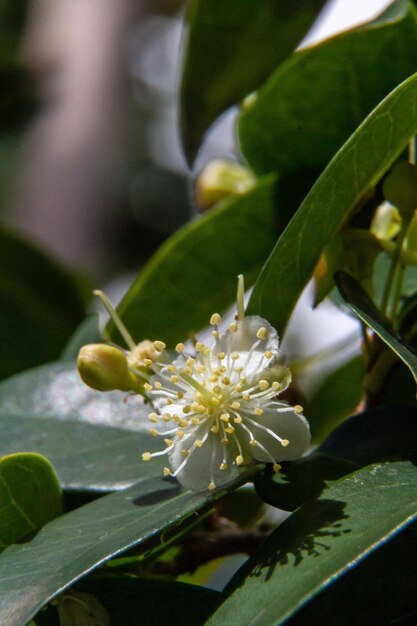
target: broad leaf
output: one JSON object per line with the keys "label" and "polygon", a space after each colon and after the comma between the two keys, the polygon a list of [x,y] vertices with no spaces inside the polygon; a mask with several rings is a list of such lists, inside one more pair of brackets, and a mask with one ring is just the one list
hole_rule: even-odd
{"label": "broad leaf", "polygon": [[415,105],[417,94],[417,74],[396,88],[369,116],[337,154],[324,171],[279,239],[254,288],[248,308],[249,314],[258,314],[266,318],[282,333],[301,292],[310,278],[324,248],[331,238],[341,227],[353,208],[375,185],[406,146],[409,139],[417,130],[417,112]]}
{"label": "broad leaf", "polygon": [[[194,493],[182,490],[174,483],[156,478],[99,499],[65,515],[44,527],[31,541],[7,548],[0,556],[0,623],[10,626],[21,626],[31,619],[46,602],[91,570],[122,551],[146,542],[167,528],[199,510],[213,499],[208,493]],[[214,495],[218,497],[225,493],[220,491]],[[145,543],[143,549],[149,549],[149,543]],[[22,594],[22,588],[28,592]]]}
{"label": "broad leaf", "polygon": [[345,301],[358,317],[376,333],[398,356],[407,366],[410,370],[417,383],[417,355],[414,351],[390,326],[389,322],[380,313],[361,286],[354,278],[344,272],[338,272],[336,276],[337,285]]}
{"label": "broad leaf", "polygon": [[60,360],[72,361],[76,360],[80,348],[86,344],[91,343],[100,343],[103,339],[99,324],[99,318],[97,314],[94,314],[86,317],[76,329],[70,338],[60,356]]}
{"label": "broad leaf", "polygon": [[281,624],[323,589],[417,517],[417,471],[414,465],[408,462],[369,466],[331,485],[321,496],[306,503],[286,520],[268,539],[236,575],[226,589],[226,595],[231,595],[206,624],[213,626],[220,624],[274,626]]}
{"label": "broad leaf", "polygon": [[207,325],[211,314],[217,310],[222,311],[235,299],[237,275],[244,272],[247,284],[251,284],[275,243],[275,232],[279,225],[274,206],[274,177],[267,177],[246,195],[226,201],[219,207],[190,223],[167,241],[159,250],[140,274],[123,299],[117,310],[136,342],[145,339],[160,339],[172,346],[188,337],[190,332],[199,330]]}
{"label": "broad leaf", "polygon": [[417,70],[417,11],[414,3],[407,0],[397,0],[381,17],[367,25],[329,39],[317,45],[298,52],[277,69],[268,82],[243,109],[239,124],[240,147],[252,168],[258,173],[278,172],[309,167],[323,167],[354,131],[370,111],[397,85]]}
{"label": "broad leaf", "polygon": [[[195,156],[204,133],[218,115],[253,91],[265,80],[272,70],[290,54],[305,34],[326,0],[292,0],[291,4],[283,0],[259,0],[255,3],[251,0],[240,0],[238,6],[234,0],[191,0],[187,15],[188,31],[181,89],[181,124],[184,149],[190,161]],[[262,48],[262,54],[253,53]]]}
{"label": "broad leaf", "polygon": [[0,444],[0,455],[29,449],[41,453],[48,457],[54,465],[62,486],[67,489],[103,491],[122,488],[134,482],[158,475],[162,470],[162,463],[158,457],[150,463],[144,463],[140,457],[140,452],[161,450],[161,442],[150,435],[147,417],[150,410],[144,405],[141,396],[132,396],[119,392],[101,393],[88,388],[80,379],[73,363],[59,363],[38,368],[14,377],[0,384],[0,425],[2,433]]}
{"label": "broad leaf", "polygon": [[0,550],[37,530],[60,514],[62,507],[62,493],[54,469],[47,459],[37,454],[29,453],[19,453],[0,458]]}
{"label": "broad leaf", "polygon": [[83,302],[78,288],[68,274],[43,254],[4,228],[0,228],[0,296],[2,305],[0,311],[0,378],[4,378],[17,372],[52,360],[58,357],[74,329],[84,317]]}

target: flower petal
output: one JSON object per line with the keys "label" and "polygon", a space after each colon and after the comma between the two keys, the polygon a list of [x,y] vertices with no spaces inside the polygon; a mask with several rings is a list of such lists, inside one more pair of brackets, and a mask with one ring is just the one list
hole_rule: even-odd
{"label": "flower petal", "polygon": [[[265,409],[263,415],[256,417],[256,423],[265,428],[253,426],[252,431],[255,437],[268,451],[274,459],[276,461],[292,460],[300,457],[306,451],[310,444],[311,437],[308,422],[302,414],[296,412],[294,408],[282,402],[271,402],[267,410]],[[253,450],[253,455],[256,460],[270,462],[270,458],[262,449],[255,447]],[[268,429],[284,440],[288,440],[288,445],[284,446],[272,435],[265,430]]]}
{"label": "flower petal", "polygon": [[[220,443],[218,437],[210,433],[207,440],[201,448],[196,447],[194,451],[190,452],[183,469],[178,473],[177,478],[181,485],[188,489],[195,491],[206,490],[211,482],[214,482],[216,488],[223,487],[235,480],[239,473],[239,468],[233,464],[233,457],[232,446],[225,446]],[[172,470],[175,472],[185,460],[181,452],[185,449],[189,450],[197,438],[196,434],[198,430],[197,428],[193,436],[188,438],[186,442],[182,443],[181,440],[175,440],[175,444],[173,449],[169,454],[169,458]],[[226,457],[227,469],[220,470],[220,467]]]}
{"label": "flower petal", "polygon": [[[257,373],[258,377],[260,372],[274,362],[279,352],[279,343],[277,331],[270,325],[268,321],[258,316],[248,316],[237,322],[237,330],[233,332],[229,330],[219,338],[212,351],[212,355],[216,358],[219,353],[223,352],[226,354],[235,353],[239,354],[239,360],[238,365],[244,367],[244,374],[248,379]],[[271,352],[273,356],[268,359],[265,356],[265,352]],[[260,336],[257,334],[261,331]]]}

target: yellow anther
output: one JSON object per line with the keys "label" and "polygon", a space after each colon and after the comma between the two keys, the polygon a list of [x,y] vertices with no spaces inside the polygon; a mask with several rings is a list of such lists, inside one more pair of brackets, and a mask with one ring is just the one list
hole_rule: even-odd
{"label": "yellow anther", "polygon": [[147,461],[151,460],[152,456],[150,452],[145,452],[143,453],[142,454],[142,460]]}
{"label": "yellow anther", "polygon": [[220,352],[219,354],[218,352],[217,359],[221,361],[222,360],[224,359],[226,355],[225,354],[224,352]]}
{"label": "yellow anther", "polygon": [[168,366],[167,364],[167,369],[170,373],[174,373],[176,372],[176,368],[173,364],[169,364]]}
{"label": "yellow anther", "polygon": [[271,351],[265,351],[264,354],[264,356],[268,359],[272,358],[273,356],[273,352]]}
{"label": "yellow anther", "polygon": [[206,372],[206,370],[205,366],[200,364],[201,365],[198,365],[196,369],[197,369],[197,372],[201,374]]}
{"label": "yellow anther", "polygon": [[183,458],[187,458],[189,454],[189,450],[187,449],[182,449],[180,453]]}
{"label": "yellow anther", "polygon": [[219,426],[220,425],[216,424],[214,425],[213,425],[210,429],[212,433],[217,434],[218,434],[219,430]]}
{"label": "yellow anther", "polygon": [[256,440],[255,439],[251,439],[250,442],[249,442],[251,446],[256,447],[258,444]]}
{"label": "yellow anther", "polygon": [[169,447],[171,447],[173,444],[172,440],[171,440],[167,438],[164,439],[165,444]]}
{"label": "yellow anther", "polygon": [[223,385],[230,385],[231,383],[230,379],[226,376],[222,378],[221,381]]}
{"label": "yellow anther", "polygon": [[243,421],[241,416],[238,416],[233,419],[233,422],[237,424],[241,424],[242,422]]}
{"label": "yellow anther", "polygon": [[281,440],[281,444],[283,447],[287,447],[289,444],[290,443],[288,439],[283,439]]}
{"label": "yellow anther", "polygon": [[239,393],[243,391],[243,386],[239,383],[237,386],[236,384],[235,391]]}
{"label": "yellow anther", "polygon": [[180,419],[178,415],[174,414],[172,417],[172,421],[173,420],[175,424],[178,424]]}
{"label": "yellow anther", "polygon": [[178,343],[175,348],[176,351],[179,352],[183,352],[185,348],[185,347],[184,343]]}
{"label": "yellow anther", "polygon": [[208,486],[208,488],[210,491],[214,491],[216,488],[216,484],[212,481],[211,481]]}
{"label": "yellow anther", "polygon": [[282,466],[280,464],[276,463],[274,464],[273,465],[273,471],[276,473],[278,473],[280,470]]}
{"label": "yellow anther", "polygon": [[275,391],[280,391],[282,389],[282,385],[279,383],[275,381],[272,384],[272,389]]}
{"label": "yellow anther", "polygon": [[231,355],[231,359],[235,361],[239,359],[240,355],[236,352],[233,352]]}
{"label": "yellow anther", "polygon": [[264,327],[260,327],[256,334],[256,335],[258,339],[265,340],[268,336],[268,332],[266,328]]}
{"label": "yellow anther", "polygon": [[215,383],[218,381],[218,376],[213,375],[213,377],[212,375],[209,379],[210,382]]}
{"label": "yellow anther", "polygon": [[187,366],[188,367],[185,367],[182,371],[189,376],[191,376],[193,372],[192,373],[192,368]]}
{"label": "yellow anther", "polygon": [[162,352],[166,347],[166,345],[164,342],[157,340],[153,342],[153,344],[155,348],[158,352]]}
{"label": "yellow anther", "polygon": [[153,389],[152,385],[148,383],[144,383],[144,387],[145,391],[151,391]]}
{"label": "yellow anther", "polygon": [[238,324],[236,322],[232,322],[229,326],[229,330],[232,332],[236,332],[238,329]]}
{"label": "yellow anther", "polygon": [[294,408],[295,413],[298,414],[302,413],[303,411],[303,407],[300,405],[295,405]]}
{"label": "yellow anther", "polygon": [[204,351],[206,347],[202,342],[197,342],[195,346],[196,351],[199,352],[204,352]]}
{"label": "yellow anther", "polygon": [[230,443],[228,439],[226,438],[224,438],[220,440],[221,444],[226,445],[228,445]]}
{"label": "yellow anther", "polygon": [[158,381],[155,381],[154,384],[154,388],[158,390],[160,390],[162,388],[162,384]]}
{"label": "yellow anther", "polygon": [[185,433],[184,430],[180,429],[179,428],[176,432],[176,434],[180,439],[184,437]]}
{"label": "yellow anther", "polygon": [[231,426],[229,426],[224,430],[229,434],[233,434],[235,432],[235,428],[234,427],[230,425]]}
{"label": "yellow anther", "polygon": [[204,442],[201,440],[196,440],[195,443],[196,446],[200,448],[202,447]]}
{"label": "yellow anther", "polygon": [[183,413],[187,414],[190,413],[191,409],[192,408],[188,405],[187,405],[182,408]]}
{"label": "yellow anther", "polygon": [[189,357],[186,362],[186,365],[190,367],[192,367],[194,366],[196,362],[194,358],[190,357]]}
{"label": "yellow anther", "polygon": [[171,405],[173,404],[173,400],[171,398],[167,398],[166,403],[167,401],[167,405]]}
{"label": "yellow anther", "polygon": [[222,420],[224,422],[229,422],[230,416],[228,413],[224,413],[220,415],[220,420]]}
{"label": "yellow anther", "polygon": [[144,358],[143,361],[144,366],[149,367],[153,363],[152,359],[146,358]]}
{"label": "yellow anther", "polygon": [[168,467],[164,467],[163,470],[163,475],[166,477],[170,476],[171,473],[169,468]]}
{"label": "yellow anther", "polygon": [[178,424],[179,422],[179,426],[183,428],[187,427],[189,424],[188,420],[184,419],[185,418],[180,418]]}
{"label": "yellow anther", "polygon": [[222,320],[221,316],[217,313],[213,313],[210,319],[210,325],[216,325],[221,324]]}
{"label": "yellow anther", "polygon": [[221,465],[219,467],[220,470],[227,470],[228,468],[228,467],[227,463],[221,463]]}
{"label": "yellow anther", "polygon": [[220,373],[222,374],[226,372],[227,369],[226,366],[223,365],[218,368]]}
{"label": "yellow anther", "polygon": [[168,413],[166,413],[162,415],[162,419],[166,422],[169,422],[171,419],[171,415]]}
{"label": "yellow anther", "polygon": [[242,455],[238,455],[235,460],[237,465],[238,465],[238,466],[243,464],[244,463],[244,459]]}
{"label": "yellow anther", "polygon": [[148,418],[151,422],[156,423],[158,420],[158,416],[155,412],[149,414]]}
{"label": "yellow anther", "polygon": [[249,401],[251,398],[250,394],[248,393],[242,393],[242,396],[245,401]]}
{"label": "yellow anther", "polygon": [[218,406],[220,404],[220,400],[218,398],[214,397],[211,400],[211,401],[214,406]]}
{"label": "yellow anther", "polygon": [[262,408],[258,407],[256,407],[254,411],[256,415],[261,416],[264,412],[264,410]]}
{"label": "yellow anther", "polygon": [[260,380],[258,383],[258,385],[261,391],[263,391],[269,388],[270,384],[267,380]]}
{"label": "yellow anther", "polygon": [[177,375],[173,374],[170,378],[171,382],[174,383],[174,384],[179,382],[179,377]]}
{"label": "yellow anther", "polygon": [[149,432],[150,432],[151,435],[155,437],[159,435],[158,431],[156,429],[152,428],[151,428]]}
{"label": "yellow anther", "polygon": [[231,408],[235,410],[239,409],[241,405],[240,402],[236,401],[233,401],[230,406],[231,406]]}
{"label": "yellow anther", "polygon": [[193,417],[191,420],[192,425],[196,425],[200,424],[200,419],[197,417]]}
{"label": "yellow anther", "polygon": [[184,393],[181,391],[177,391],[176,394],[177,399],[182,399],[184,397]]}
{"label": "yellow anther", "polygon": [[211,334],[212,334],[213,337],[218,338],[219,336],[219,332],[217,330],[213,330]]}

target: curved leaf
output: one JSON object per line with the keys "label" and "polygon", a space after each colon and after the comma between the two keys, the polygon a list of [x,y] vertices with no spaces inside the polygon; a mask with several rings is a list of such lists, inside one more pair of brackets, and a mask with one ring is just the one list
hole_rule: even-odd
{"label": "curved leaf", "polygon": [[[198,494],[187,491],[181,491],[177,484],[157,478],[130,487],[126,490],[103,497],[63,516],[47,525],[30,541],[7,548],[0,556],[0,623],[10,626],[20,626],[27,623],[46,602],[94,568],[119,553],[153,538],[166,528],[178,523],[187,516],[197,511],[213,500],[207,491]],[[214,497],[225,494],[220,491]],[[143,550],[150,548],[147,542]]]}
{"label": "curved leaf", "polygon": [[261,315],[270,321],[281,334],[301,293],[311,276],[325,246],[342,225],[351,211],[364,196],[382,177],[393,162],[404,149],[410,137],[417,132],[417,75],[413,75],[394,90],[369,116],[336,155],[324,171],[281,236],[256,282],[248,308],[248,313]]}
{"label": "curved leaf", "polygon": [[[259,0],[255,3],[251,0],[240,0],[238,4],[233,0],[191,0],[187,13],[188,33],[181,89],[181,124],[183,144],[187,156],[191,161],[196,153],[204,133],[219,114],[257,88],[267,77],[272,70],[290,54],[305,34],[326,0],[292,0],[291,4],[283,0]],[[255,53],[261,46],[262,54]]]}
{"label": "curved leaf", "polygon": [[229,596],[207,623],[208,626],[228,624],[238,625],[276,626],[283,623],[301,607],[332,582],[356,565],[361,560],[393,536],[401,529],[417,518],[417,471],[414,465],[407,462],[367,467],[331,485],[320,498],[307,502],[276,529],[263,545],[237,573],[224,592]]}
{"label": "curved leaf", "polygon": [[397,0],[382,16],[373,22],[334,37],[297,53],[278,68],[258,94],[243,109],[239,122],[240,146],[245,157],[257,173],[279,172],[310,167],[323,167],[356,129],[365,117],[391,90],[417,70],[417,11],[414,3],[407,0]]}
{"label": "curved leaf", "polygon": [[54,469],[49,461],[40,455],[26,452],[6,456],[0,459],[0,550],[37,530],[60,514],[62,509],[62,494]]}

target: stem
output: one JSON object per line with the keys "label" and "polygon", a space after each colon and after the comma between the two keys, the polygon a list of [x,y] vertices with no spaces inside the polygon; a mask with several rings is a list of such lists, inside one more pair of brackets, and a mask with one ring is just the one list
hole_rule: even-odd
{"label": "stem", "polygon": [[408,228],[408,223],[403,224],[399,235],[396,244],[392,258],[388,275],[385,286],[381,307],[381,313],[386,316],[387,309],[396,272],[398,263],[400,259],[402,248],[402,246],[406,236]]}
{"label": "stem", "polygon": [[136,344],[120,318],[118,314],[112,305],[110,301],[104,292],[100,290],[94,290],[93,294],[99,297],[108,312],[110,317],[120,333],[130,350],[132,351],[136,348]]}

